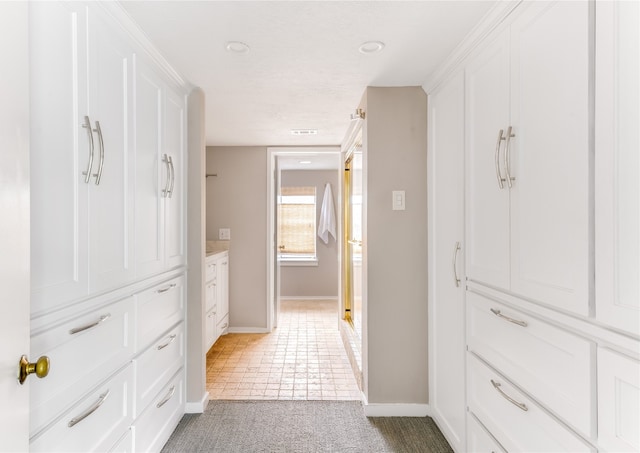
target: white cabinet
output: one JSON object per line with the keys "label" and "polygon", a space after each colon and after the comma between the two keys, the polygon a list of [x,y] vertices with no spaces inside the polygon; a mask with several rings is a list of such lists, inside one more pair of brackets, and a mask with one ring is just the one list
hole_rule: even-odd
{"label": "white cabinet", "polygon": [[151,66],[141,59],[137,59],[135,67],[136,89],[136,131],[135,152],[136,156],[135,229],[136,244],[135,249],[137,276],[145,276],[185,264],[185,176],[186,165],[184,145],[185,139],[185,99],[173,91]]}
{"label": "white cabinet", "polygon": [[467,181],[468,278],[500,288],[530,299],[584,315],[589,313],[589,4],[585,2],[535,2],[525,8],[503,33],[467,66]]}
{"label": "white cabinet", "polygon": [[596,75],[595,126],[596,162],[595,169],[596,301],[596,316],[600,321],[640,336],[640,184],[638,178],[640,167],[640,128],[640,91],[638,81],[640,77],[640,4],[636,2],[597,2],[596,41]]}
{"label": "white cabinet", "polygon": [[640,363],[637,361],[604,348],[598,348],[598,419],[599,439],[598,443],[601,451],[615,452],[636,451],[640,450]]}
{"label": "white cabinet", "polygon": [[429,134],[428,166],[429,172],[429,247],[430,253],[429,266],[429,326],[430,388],[429,393],[432,416],[455,451],[465,451],[465,428],[466,412],[465,395],[463,391],[465,380],[465,354],[464,297],[465,291],[464,254],[464,77],[461,72],[449,81],[445,86],[429,97],[429,125],[434,134]]}
{"label": "white cabinet", "polygon": [[209,350],[219,337],[227,333],[228,329],[228,316],[229,308],[228,285],[228,279],[229,259],[228,252],[224,251],[210,256],[206,258],[206,270],[205,297],[206,302],[205,311],[205,335],[206,349]]}
{"label": "white cabinet", "polygon": [[107,18],[82,4],[55,2],[41,2],[30,6],[31,121],[32,221],[32,312],[37,313],[106,289],[114,288],[134,278],[131,217],[133,205],[130,195],[133,182],[131,151],[131,88],[131,71],[133,52],[119,33],[113,31]]}

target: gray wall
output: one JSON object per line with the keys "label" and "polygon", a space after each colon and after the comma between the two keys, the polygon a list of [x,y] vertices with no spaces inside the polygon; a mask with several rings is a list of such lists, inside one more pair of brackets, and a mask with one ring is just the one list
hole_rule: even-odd
{"label": "gray wall", "polygon": [[[405,403],[428,404],[427,317],[427,135],[427,97],[421,87],[385,88],[369,87],[363,100],[366,115],[364,139],[365,233],[364,293],[366,298],[363,331],[363,369],[366,395],[369,403]],[[393,190],[406,190],[406,211],[393,211],[391,208]]]}
{"label": "gray wall", "polygon": [[267,147],[207,147],[206,173],[216,173],[217,177],[207,177],[207,240],[218,240],[218,228],[231,228],[229,279],[230,312],[229,317],[230,328],[266,329],[267,325],[266,299],[267,289],[267,221]]}
{"label": "gray wall", "polygon": [[[329,234],[329,243],[326,244],[316,236],[316,250],[318,261],[318,266],[281,266],[281,297],[291,298],[300,297],[323,297],[338,298],[339,271],[338,248],[337,241]],[[320,215],[326,183],[331,183],[337,223],[340,218],[340,209],[338,197],[339,183],[339,170],[290,170],[281,172],[281,186],[315,186],[317,199],[316,204],[316,227]]]}

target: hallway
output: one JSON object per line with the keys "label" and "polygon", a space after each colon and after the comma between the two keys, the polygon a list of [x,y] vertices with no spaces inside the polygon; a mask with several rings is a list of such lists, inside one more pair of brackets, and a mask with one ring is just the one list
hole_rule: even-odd
{"label": "hallway", "polygon": [[219,338],[207,355],[207,390],[212,400],[360,400],[360,394],[341,340],[338,325],[338,301],[326,300],[288,300],[281,303],[279,327],[270,334],[229,334]]}

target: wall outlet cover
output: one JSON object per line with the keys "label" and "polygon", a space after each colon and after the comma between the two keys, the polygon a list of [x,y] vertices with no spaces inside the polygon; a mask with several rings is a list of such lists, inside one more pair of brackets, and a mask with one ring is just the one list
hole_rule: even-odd
{"label": "wall outlet cover", "polygon": [[219,240],[230,240],[230,229],[228,228],[220,228],[219,231]]}

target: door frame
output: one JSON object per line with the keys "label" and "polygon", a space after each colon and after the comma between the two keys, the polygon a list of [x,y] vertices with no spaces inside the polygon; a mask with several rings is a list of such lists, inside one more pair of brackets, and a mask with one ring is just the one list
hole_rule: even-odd
{"label": "door frame", "polygon": [[[339,146],[309,147],[299,146],[301,147],[267,147],[267,235],[266,240],[267,254],[267,282],[266,293],[267,331],[271,332],[277,325],[277,320],[280,306],[279,293],[279,267],[276,263],[276,247],[275,234],[276,210],[275,199],[277,192],[275,170],[281,171],[277,168],[277,156],[298,156],[302,157],[320,154],[336,154],[336,160],[341,159],[341,151]],[[340,310],[342,310],[342,276],[339,272],[338,293]],[[342,238],[341,206],[337,206],[340,218],[337,222],[337,237]],[[338,178],[339,182],[338,191],[336,198],[341,205],[343,184],[342,178]],[[338,240],[338,252],[339,268],[341,268],[342,246],[342,241]],[[278,289],[278,297],[274,296]]]}

